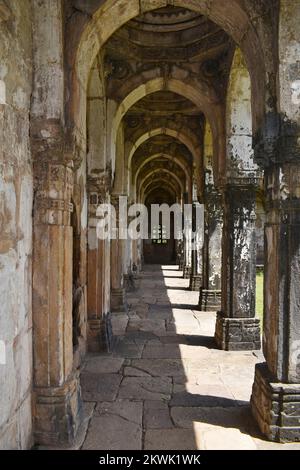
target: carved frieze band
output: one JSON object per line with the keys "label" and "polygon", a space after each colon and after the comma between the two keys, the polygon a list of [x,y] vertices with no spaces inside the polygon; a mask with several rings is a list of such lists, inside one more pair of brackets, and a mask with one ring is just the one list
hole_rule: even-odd
{"label": "carved frieze band", "polygon": [[35,193],[34,210],[34,224],[64,225],[70,225],[70,215],[73,210],[73,205],[71,202],[73,187],[73,169],[63,163],[43,162],[34,162]]}

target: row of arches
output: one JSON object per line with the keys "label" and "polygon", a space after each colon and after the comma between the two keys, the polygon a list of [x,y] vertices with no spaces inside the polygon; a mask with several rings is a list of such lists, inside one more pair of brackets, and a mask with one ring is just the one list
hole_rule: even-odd
{"label": "row of arches", "polygon": [[[111,202],[117,207],[118,196],[127,195],[133,203],[156,200],[162,187],[161,201],[192,202],[196,199],[207,206],[206,253],[201,263],[187,246],[183,253],[187,275],[196,277],[204,265],[200,297],[207,307],[213,292],[214,308],[220,307],[216,328],[216,342],[223,349],[254,349],[260,345],[260,330],[254,307],[255,243],[254,237],[256,192],[264,174],[268,214],[266,233],[265,321],[263,339],[266,362],[257,368],[252,401],[253,412],[262,431],[271,439],[299,439],[299,427],[291,416],[281,425],[285,407],[273,391],[280,387],[281,396],[290,394],[287,384],[294,384],[294,399],[298,411],[299,356],[295,356],[293,346],[298,337],[299,314],[297,292],[298,270],[295,266],[299,242],[297,234],[298,218],[298,147],[288,125],[280,126],[282,115],[298,129],[298,109],[289,93],[291,83],[288,70],[294,63],[295,39],[287,38],[283,31],[295,29],[290,14],[293,8],[288,1],[269,2],[160,0],[131,1],[113,0],[94,2],[85,10],[63,15],[61,1],[55,0],[50,23],[58,33],[50,53],[47,48],[51,28],[40,30],[48,3],[35,1],[35,90],[32,107],[31,132],[37,180],[34,219],[34,237],[33,278],[35,431],[37,443],[73,442],[80,422],[80,361],[87,351],[110,346],[112,335],[110,319],[114,312],[126,309],[125,277],[134,265],[141,269],[143,258],[143,244],[118,240],[97,240],[97,206],[102,202]],[[145,61],[146,66],[140,70],[124,66],[123,59],[107,68],[106,54],[113,49],[114,33],[134,19],[160,8],[180,8],[197,13],[223,30],[228,36],[228,54],[222,63],[224,74],[205,80],[184,62],[180,64]],[[74,359],[72,340],[72,237],[71,218],[72,205],[77,211],[79,246],[77,255],[81,268],[75,279],[81,291],[82,315],[79,322],[75,319],[73,297],[73,322],[82,323],[80,346]],[[148,111],[149,101],[143,105],[144,98],[166,93],[159,116]],[[171,95],[175,101],[180,97],[185,100],[178,119],[173,119],[166,104]],[[141,113],[153,117],[136,129],[128,124],[139,118]],[[78,189],[78,199],[71,204],[74,188]],[[44,93],[38,93],[42,76]],[[41,289],[40,282],[46,277],[48,282]],[[282,145],[284,141],[290,142],[285,151]],[[55,297],[49,298],[48,291],[55,292]],[[50,204],[37,204],[46,199]],[[281,248],[286,256],[281,260]],[[294,4],[296,14],[300,5]]]}

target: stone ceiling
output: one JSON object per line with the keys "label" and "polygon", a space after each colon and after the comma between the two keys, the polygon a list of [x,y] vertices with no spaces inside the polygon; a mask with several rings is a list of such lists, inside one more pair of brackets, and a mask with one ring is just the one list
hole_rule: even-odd
{"label": "stone ceiling", "polygon": [[[127,113],[124,119],[125,138],[132,135],[142,126],[148,131],[158,126],[164,128],[159,123],[164,120],[173,120],[172,129],[187,129],[193,133],[199,141],[195,145],[200,148],[203,141],[204,117],[203,110],[184,97],[184,84],[197,81],[213,91],[220,101],[224,99],[227,81],[235,46],[232,40],[220,27],[205,17],[186,9],[169,6],[146,13],[130,21],[115,33],[106,44],[101,56],[104,63],[107,96],[121,103],[126,96],[148,80],[160,77],[167,81],[171,77],[179,77],[183,84],[183,94],[179,95],[168,90],[153,92],[136,102]],[[168,135],[160,139],[160,146],[164,146],[164,151],[153,151],[153,153],[174,154],[173,148],[179,145],[175,137]],[[141,147],[133,158],[133,168],[136,172],[146,156],[151,154],[150,141]],[[189,161],[190,172],[193,173],[193,154],[186,155],[186,149],[177,152],[183,160]],[[152,170],[159,162],[157,161],[147,165]],[[159,137],[155,138],[151,143],[158,147]]]}

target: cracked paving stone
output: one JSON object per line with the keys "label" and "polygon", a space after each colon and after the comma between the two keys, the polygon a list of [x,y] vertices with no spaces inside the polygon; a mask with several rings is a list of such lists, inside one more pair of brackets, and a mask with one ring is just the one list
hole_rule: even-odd
{"label": "cracked paving stone", "polygon": [[95,415],[100,415],[98,416],[107,415],[115,415],[120,417],[131,422],[142,426],[143,414],[143,403],[141,402],[126,400],[117,400],[114,402],[102,402],[98,404],[95,411]]}
{"label": "cracked paving stone", "polygon": [[169,400],[171,396],[172,386],[172,382],[170,378],[139,377],[125,377],[122,382],[119,392],[118,398],[122,398],[144,400]]}
{"label": "cracked paving stone", "polygon": [[161,429],[172,428],[173,424],[170,415],[170,411],[167,403],[160,401],[144,401],[144,429]]}
{"label": "cracked paving stone", "polygon": [[125,359],[111,357],[93,356],[88,357],[85,365],[84,366],[84,372],[103,374],[110,374],[119,373],[121,369]]}
{"label": "cracked paving stone", "polygon": [[185,372],[181,360],[175,359],[141,359],[137,360],[132,360],[132,367],[136,367],[147,372],[155,377],[161,377],[184,376]]}
{"label": "cracked paving stone", "polygon": [[141,423],[142,415],[142,403],[121,403],[117,402],[110,405],[106,403],[101,404],[102,408],[97,410],[91,421],[88,433],[85,442],[83,446],[83,450],[140,450],[142,447],[142,427]]}
{"label": "cracked paving stone", "polygon": [[144,371],[134,367],[129,366],[124,368],[124,376],[138,377],[142,377],[146,376],[151,377],[151,374],[148,373]]}
{"label": "cracked paving stone", "polygon": [[82,397],[84,401],[114,401],[117,395],[122,378],[122,376],[117,374],[102,374],[102,375],[84,372],[81,375],[81,379]]}
{"label": "cracked paving stone", "polygon": [[123,338],[121,339],[119,338],[116,343],[114,347],[113,354],[113,356],[117,357],[130,358],[139,358],[142,356],[142,352],[144,347],[144,341],[135,341],[137,342],[130,341],[129,342],[127,338]]}

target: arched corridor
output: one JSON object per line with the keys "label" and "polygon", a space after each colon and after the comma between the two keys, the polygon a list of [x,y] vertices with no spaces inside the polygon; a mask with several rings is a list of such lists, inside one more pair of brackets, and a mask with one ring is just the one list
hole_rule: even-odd
{"label": "arched corridor", "polygon": [[[261,352],[227,352],[217,349],[214,339],[215,316],[214,312],[199,312],[198,307],[198,293],[188,291],[189,281],[182,278],[182,273],[177,266],[146,265],[134,289],[128,292],[128,311],[126,315],[120,313],[113,318],[115,341],[111,355],[95,354],[88,356],[82,371],[82,395],[90,420],[85,434],[76,444],[83,449],[114,450],[179,450],[252,450],[277,449],[283,446],[266,442],[257,428],[249,407],[255,364],[263,359]],[[284,449],[300,449],[300,444],[286,444]]]}
{"label": "arched corridor", "polygon": [[[279,0],[23,0],[0,1],[0,103],[0,449],[56,448],[137,449],[296,448],[300,439],[300,132],[299,1]],[[256,270],[264,275],[263,314],[256,309]]]}

